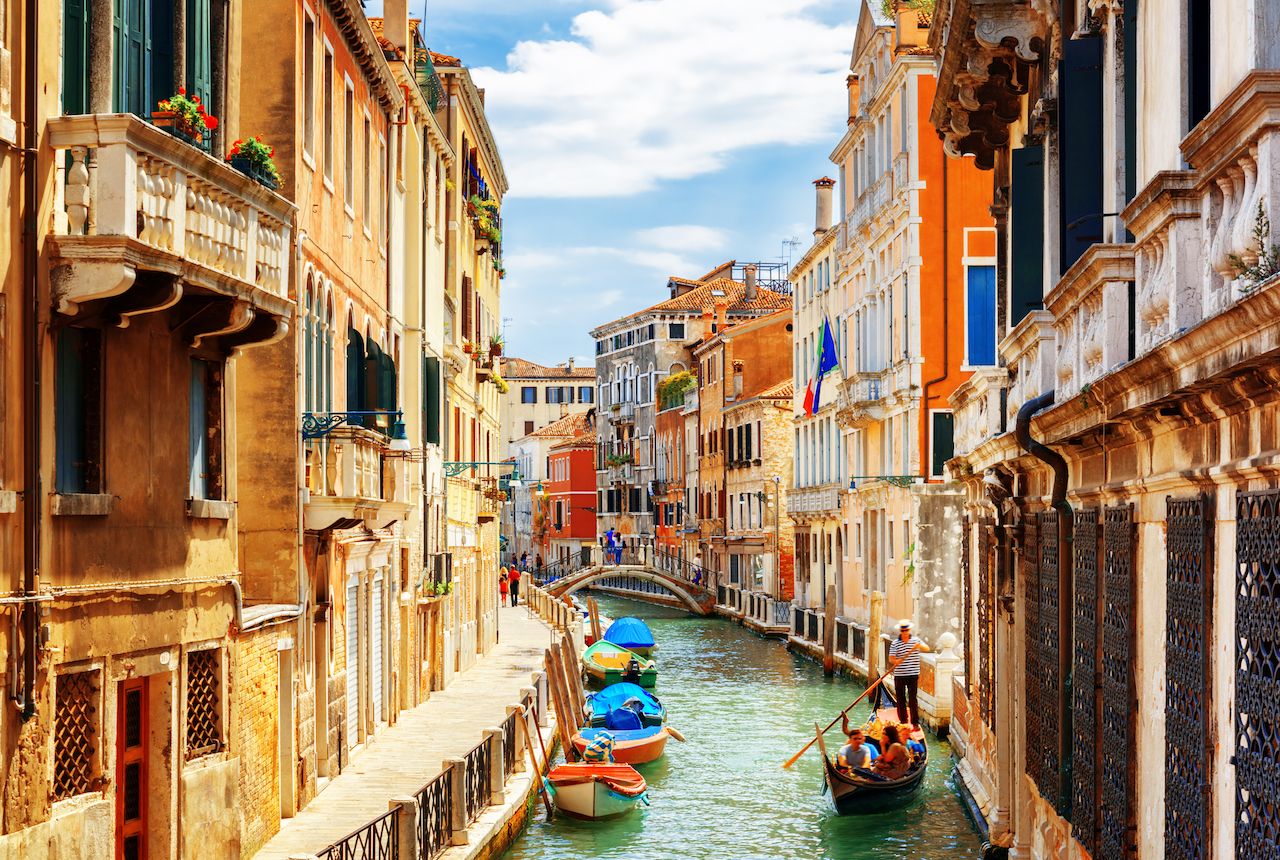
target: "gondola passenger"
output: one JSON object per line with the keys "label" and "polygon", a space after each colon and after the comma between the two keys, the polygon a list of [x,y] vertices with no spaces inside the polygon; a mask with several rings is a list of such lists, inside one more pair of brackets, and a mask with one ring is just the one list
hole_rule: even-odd
{"label": "gondola passenger", "polygon": [[882,745],[884,751],[875,761],[872,766],[873,771],[886,780],[897,780],[906,775],[910,767],[912,759],[910,753],[902,741],[900,726],[886,725],[883,732]]}
{"label": "gondola passenger", "polygon": [[843,721],[842,729],[846,735],[848,742],[840,750],[837,757],[837,766],[848,772],[854,772],[867,769],[871,765],[872,757],[870,747],[866,745],[864,734],[861,728],[849,726],[847,719],[842,717]]}

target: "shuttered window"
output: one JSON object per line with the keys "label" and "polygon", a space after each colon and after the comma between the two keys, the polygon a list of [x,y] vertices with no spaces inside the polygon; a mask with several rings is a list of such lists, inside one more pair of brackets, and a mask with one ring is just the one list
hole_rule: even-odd
{"label": "shuttered window", "polygon": [[187,0],[186,35],[186,85],[189,94],[199,95],[204,103],[210,108],[210,112],[215,112],[212,97],[212,60],[210,19],[211,21],[211,0]]}
{"label": "shuttered window", "polygon": [[440,360],[435,357],[428,356],[424,358],[423,375],[423,415],[424,439],[429,444],[440,445],[442,440]]}
{"label": "shuttered window", "polygon": [[1044,151],[1042,147],[1027,147],[1011,151],[1010,227],[1011,265],[1011,293],[1009,327],[1013,328],[1030,312],[1043,307],[1044,210],[1043,205],[1044,183]]}
{"label": "shuttered window", "polygon": [[58,331],[56,344],[55,395],[55,486],[59,493],[102,493],[102,366],[103,352],[101,331],[68,327]]}
{"label": "shuttered window", "polygon": [[996,364],[996,322],[995,271],[994,266],[966,266],[966,364],[970,366],[989,366]]}
{"label": "shuttered window", "polygon": [[355,329],[348,329],[346,364],[346,408],[350,411],[362,411],[365,400],[365,355],[363,339]]}
{"label": "shuttered window", "polygon": [[931,415],[931,475],[937,477],[942,476],[946,462],[954,456],[954,418],[953,413],[945,411],[933,411]]}
{"label": "shuttered window", "polygon": [[189,493],[192,499],[222,499],[222,410],[221,406],[222,394],[221,367],[213,362],[192,358],[190,366],[189,399]]}
{"label": "shuttered window", "polygon": [[1060,140],[1060,273],[1065,273],[1089,246],[1102,240],[1102,178],[1103,174],[1102,119],[1102,38],[1082,38],[1063,41],[1063,55],[1060,66],[1059,136]]}
{"label": "shuttered window", "polygon": [[62,110],[64,114],[75,115],[88,113],[88,82],[89,78],[88,43],[90,12],[89,0],[63,0],[63,67]]}

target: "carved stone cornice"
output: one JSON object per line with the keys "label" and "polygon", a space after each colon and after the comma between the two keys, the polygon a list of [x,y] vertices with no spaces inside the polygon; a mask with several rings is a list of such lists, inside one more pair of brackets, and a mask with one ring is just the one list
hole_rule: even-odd
{"label": "carved stone cornice", "polygon": [[934,18],[945,22],[931,33],[931,47],[941,57],[937,89],[929,118],[943,139],[946,152],[953,158],[972,153],[980,169],[992,169],[995,151],[1009,143],[1009,126],[1022,115],[1021,97],[1028,93],[1031,69],[1040,62],[1053,18],[1049,0],[1022,2],[1008,0],[941,0]]}

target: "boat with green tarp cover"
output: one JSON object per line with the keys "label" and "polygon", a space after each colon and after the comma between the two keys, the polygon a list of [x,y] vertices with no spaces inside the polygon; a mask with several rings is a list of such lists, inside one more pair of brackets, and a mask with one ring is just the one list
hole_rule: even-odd
{"label": "boat with green tarp cover", "polygon": [[641,687],[652,689],[656,686],[657,672],[656,662],[606,640],[602,640],[593,644],[584,651],[582,661],[585,671],[592,680],[601,686],[618,683],[624,680],[629,662],[633,659],[637,661],[639,668],[639,678],[637,682]]}

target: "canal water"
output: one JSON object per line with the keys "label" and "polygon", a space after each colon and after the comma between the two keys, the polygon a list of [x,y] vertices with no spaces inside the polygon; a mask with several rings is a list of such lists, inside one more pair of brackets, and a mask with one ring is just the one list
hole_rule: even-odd
{"label": "canal water", "polygon": [[[617,819],[589,823],[560,817],[547,824],[541,810],[504,857],[508,860],[584,860],[588,858],[624,858],[628,860],[780,858],[842,860],[947,860],[979,857],[980,842],[951,785],[949,745],[931,737],[929,773],[921,793],[898,811],[872,816],[838,816],[822,791],[821,765],[816,746],[788,771],[780,766],[813,736],[814,722],[827,723],[863,691],[848,679],[824,680],[820,667],[723,619],[696,618],[682,612],[633,601],[601,597],[601,611],[610,617],[637,615],[649,622],[658,643],[659,680],[656,692],[667,707],[669,723],[686,737],[687,743],[669,742],[662,760],[639,767],[650,786],[651,806]],[[855,711],[860,721],[869,712],[861,703]],[[841,739],[837,727],[828,736],[833,744]]]}

